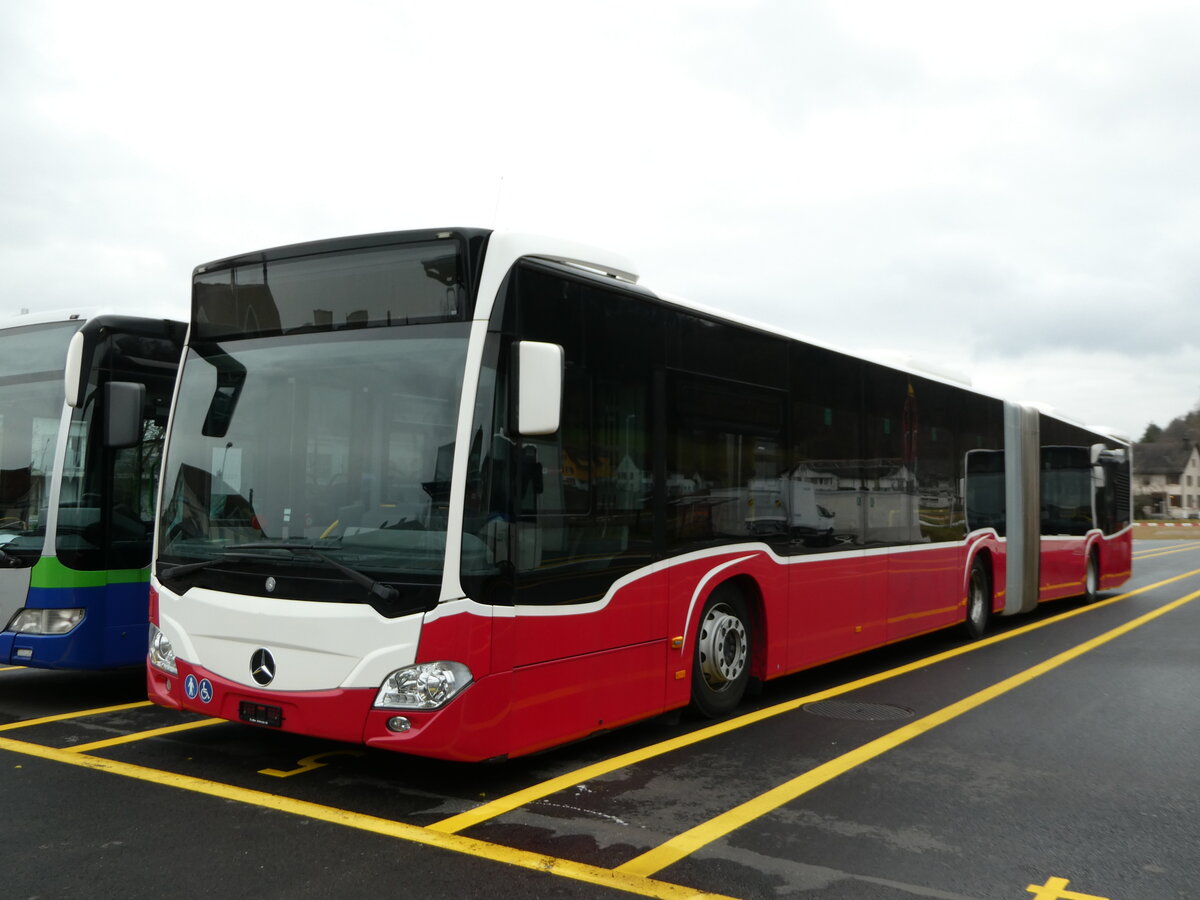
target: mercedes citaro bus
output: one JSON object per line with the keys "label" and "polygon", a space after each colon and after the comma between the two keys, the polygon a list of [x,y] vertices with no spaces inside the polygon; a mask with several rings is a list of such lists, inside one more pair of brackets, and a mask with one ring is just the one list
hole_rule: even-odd
{"label": "mercedes citaro bus", "polygon": [[715,717],[736,708],[751,679],[764,681],[911,636],[955,626],[979,636],[991,616],[1024,613],[1042,601],[1112,589],[1131,575],[1129,443],[1111,434],[914,369],[893,367],[640,287],[633,265],[619,256],[556,240],[466,228],[340,238],[255,252],[200,266],[194,271],[191,324],[165,451],[152,586],[148,694],[157,704],[272,728],[433,757],[473,760],[522,755],[684,706]]}

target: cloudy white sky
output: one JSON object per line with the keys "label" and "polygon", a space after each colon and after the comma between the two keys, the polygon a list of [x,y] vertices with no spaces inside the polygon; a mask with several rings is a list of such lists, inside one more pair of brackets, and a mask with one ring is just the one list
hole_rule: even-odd
{"label": "cloudy white sky", "polygon": [[857,350],[891,349],[968,372],[977,387],[1015,399],[1045,401],[1080,419],[1140,436],[1149,421],[1164,425],[1200,400],[1200,3],[1163,0],[1064,2],[654,0],[459,2],[32,2],[5,0],[0,15],[0,314],[84,305],[185,316],[190,270],[209,259],[298,240],[415,227],[471,225],[551,232],[631,255],[649,286]]}

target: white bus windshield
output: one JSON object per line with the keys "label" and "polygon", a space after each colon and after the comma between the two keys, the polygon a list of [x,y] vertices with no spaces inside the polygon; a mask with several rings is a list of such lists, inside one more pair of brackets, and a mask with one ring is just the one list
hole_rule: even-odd
{"label": "white bus windshield", "polygon": [[193,344],[184,362],[167,461],[163,469],[163,507],[159,524],[159,577],[186,577],[189,583],[261,594],[265,579],[256,575],[256,563],[296,572],[295,582],[280,587],[279,595],[303,599],[370,600],[346,575],[345,568],[382,582],[439,582],[444,553],[451,465],[469,328],[467,323],[442,323]]}
{"label": "white bus windshield", "polygon": [[24,326],[0,332],[0,540],[6,553],[14,560],[20,555],[31,566],[42,549],[45,532],[45,520],[64,399],[63,374],[68,343],[83,321],[72,321],[46,325]]}

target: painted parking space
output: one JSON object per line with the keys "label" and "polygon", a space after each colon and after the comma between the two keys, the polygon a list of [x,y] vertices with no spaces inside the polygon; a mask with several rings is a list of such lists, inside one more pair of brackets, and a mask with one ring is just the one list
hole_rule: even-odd
{"label": "painted parking space", "polygon": [[1092,651],[1190,603],[1200,597],[1200,590],[1179,598],[1118,627],[922,718],[871,741],[766,792],[712,819],[697,825],[619,867],[620,871],[648,875],[658,873],[750,823],[772,814],[806,794],[857,768],[1001,697]]}
{"label": "painted parking space", "polygon": [[[83,715],[60,714],[0,726],[0,751],[280,812],[302,821],[317,821],[527,870],[573,884],[657,896],[689,896],[701,891],[734,896],[768,896],[813,882],[813,871],[826,870],[828,896],[910,896],[913,883],[829,865],[833,850],[813,860],[777,833],[807,827],[811,799],[842,793],[837,785],[870,778],[873,768],[959,727],[961,720],[986,719],[992,703],[1022,693],[1099,650],[1182,613],[1196,594],[1184,586],[1200,574],[1185,552],[1157,546],[1138,551],[1145,564],[1132,590],[1089,607],[1064,606],[1033,622],[1018,620],[987,641],[965,645],[943,637],[894,651],[940,649],[814,692],[803,689],[816,678],[801,676],[767,689],[760,709],[709,726],[648,724],[539,757],[498,766],[461,766],[412,760],[200,718],[96,738],[96,722],[163,711],[131,704]],[[1028,885],[1047,892],[1085,884],[1076,874],[1031,860],[1028,878],[1013,876],[972,888],[968,872],[926,896],[1029,896]],[[911,709],[914,717],[906,722],[826,720],[805,708],[838,698]],[[863,672],[890,656],[877,653],[858,668]],[[849,883],[877,893],[839,894]],[[88,721],[88,742],[70,731]],[[1091,896],[1108,896],[1099,883]],[[856,661],[837,670],[855,673]]]}

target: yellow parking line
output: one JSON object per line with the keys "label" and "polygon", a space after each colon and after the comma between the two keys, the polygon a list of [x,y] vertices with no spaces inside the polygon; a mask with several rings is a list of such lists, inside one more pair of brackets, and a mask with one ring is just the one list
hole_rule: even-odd
{"label": "yellow parking line", "polygon": [[217,724],[230,724],[227,720],[209,718],[171,726],[163,727],[119,736],[108,739],[66,748],[66,752],[83,753],[105,748],[143,740],[168,734],[187,731],[206,726]]}
{"label": "yellow parking line", "polygon": [[27,668],[22,666],[5,666],[0,668],[0,672],[5,671],[9,671],[22,669]]}
{"label": "yellow parking line", "polygon": [[1138,550],[1133,551],[1132,556],[1135,558],[1139,558],[1149,555],[1155,555],[1185,552],[1192,552],[1200,550],[1200,543],[1189,542],[1187,543],[1177,543],[1167,547],[1160,546],[1148,547]]}
{"label": "yellow parking line", "polygon": [[0,726],[0,732],[85,717],[149,706],[152,704],[149,700],[65,713],[8,723]]}
{"label": "yellow parking line", "polygon": [[1200,542],[1186,546],[1167,550],[1159,549],[1142,551],[1133,555],[1134,560],[1141,560],[1185,552],[1191,552],[1200,551]]}
{"label": "yellow parking line", "polygon": [[858,766],[885,753],[1054,669],[1190,602],[1200,596],[1198,591],[1158,608],[1004,680],[806,772],[802,775],[687,831],[617,867],[616,871],[649,876],[693,853],[697,850]]}
{"label": "yellow parking line", "polygon": [[[652,897],[719,897],[654,879],[631,869],[662,849],[653,850],[613,871],[464,837],[453,833],[586,780],[772,717],[814,701],[856,690],[990,645],[1199,574],[1199,568],[1084,607],[862,679],[720,723],[677,738],[596,764],[507,796],[425,828],[179,774],[109,760],[79,752],[83,749],[63,750],[0,737],[0,749],[272,809],[521,867]],[[149,700],[0,725],[0,731],[151,705]],[[1100,643],[1198,596],[1194,593],[1095,640]],[[1028,680],[1060,663],[1056,658],[1029,671]],[[148,731],[130,739],[135,741],[151,735]],[[990,690],[1001,694],[1003,682]],[[1083,652],[1091,647],[1084,643],[1076,651]],[[681,836],[663,847],[674,847]],[[946,715],[947,720],[966,710]],[[940,713],[919,721],[928,722]]]}
{"label": "yellow parking line", "polygon": [[454,834],[586,781],[762,721],[814,702],[858,690],[1036,630],[1148,591],[1200,574],[1198,569],[1089,605],[1071,610],[1054,617],[1029,624],[880,673],[717,723],[556,777],[431,824],[430,829]]}
{"label": "yellow parking line", "polygon": [[1,750],[108,773],[347,827],[574,880],[655,898],[679,898],[722,897],[665,882],[455,835],[433,832],[418,826],[199,778],[115,761],[0,737]]}

